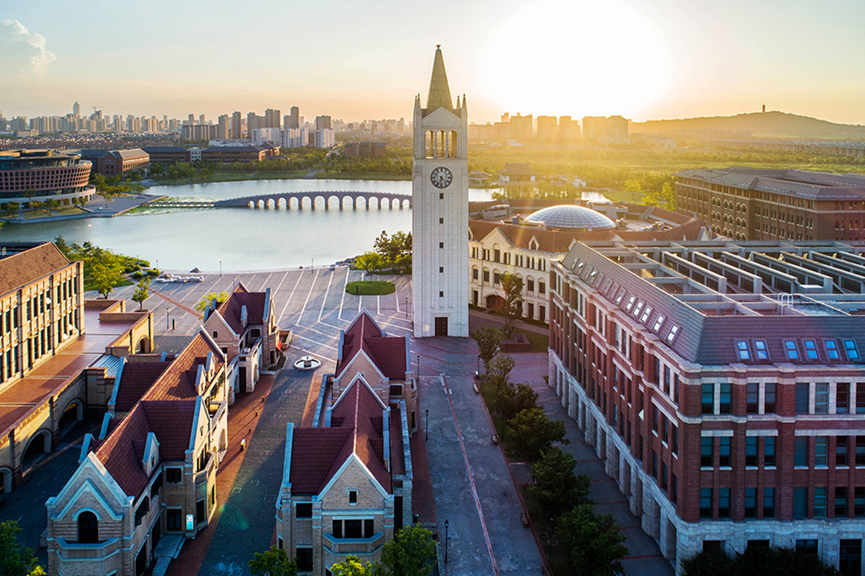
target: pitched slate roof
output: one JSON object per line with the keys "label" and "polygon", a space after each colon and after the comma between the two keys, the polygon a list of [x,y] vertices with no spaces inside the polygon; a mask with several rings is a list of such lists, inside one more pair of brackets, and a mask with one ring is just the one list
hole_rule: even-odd
{"label": "pitched slate roof", "polygon": [[122,370],[120,381],[115,385],[119,386],[117,395],[116,410],[122,412],[127,412],[135,405],[165,370],[172,364],[168,361],[154,361],[150,362],[127,362]]}
{"label": "pitched slate roof", "polygon": [[302,428],[294,430],[290,479],[293,494],[319,493],[335,475],[348,458],[353,454],[365,465],[385,491],[392,492],[391,477],[384,460],[383,425],[383,406],[369,387],[358,378],[343,394],[333,409],[330,428]]}
{"label": "pitched slate roof", "polygon": [[0,260],[0,296],[35,281],[69,265],[69,261],[51,241],[21,252],[10,255]]}
{"label": "pitched slate roof", "polygon": [[382,332],[364,309],[344,333],[341,358],[337,361],[336,375],[339,376],[356,355],[362,350],[386,377],[396,380],[404,380],[406,369],[406,348],[405,339],[401,337],[383,335]]}
{"label": "pitched slate roof", "polygon": [[240,283],[226,300],[220,303],[216,310],[226,321],[235,333],[239,335],[243,333],[244,327],[241,318],[242,306],[247,306],[247,325],[262,325],[264,321],[263,317],[266,301],[266,292],[250,292]]}

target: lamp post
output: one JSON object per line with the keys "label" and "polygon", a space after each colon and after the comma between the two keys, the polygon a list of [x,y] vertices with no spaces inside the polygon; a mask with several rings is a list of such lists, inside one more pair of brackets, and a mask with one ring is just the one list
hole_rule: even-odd
{"label": "lamp post", "polygon": [[166,328],[167,330],[170,329],[170,310],[166,310]]}
{"label": "lamp post", "polygon": [[445,519],[445,530],[446,534],[445,543],[445,564],[447,564],[448,560],[448,531],[449,521]]}
{"label": "lamp post", "polygon": [[408,317],[408,299],[406,296],[405,301],[405,315],[407,319]]}
{"label": "lamp post", "polygon": [[477,374],[480,375],[480,362],[481,358],[479,354],[477,357]]}
{"label": "lamp post", "polygon": [[311,273],[314,273],[314,258],[311,258],[311,265],[310,270],[311,268]]}
{"label": "lamp post", "polygon": [[548,558],[551,558],[552,552],[552,542],[553,526],[554,518],[550,517],[549,521],[550,521],[548,536]]}
{"label": "lamp post", "polygon": [[220,278],[222,275],[222,262],[220,259],[219,264],[219,272]]}
{"label": "lamp post", "polygon": [[426,420],[425,425],[425,441],[428,441],[428,423],[429,411],[427,408],[425,411],[425,416]]}
{"label": "lamp post", "polygon": [[418,380],[420,376],[420,357],[421,356],[417,355],[417,364]]}

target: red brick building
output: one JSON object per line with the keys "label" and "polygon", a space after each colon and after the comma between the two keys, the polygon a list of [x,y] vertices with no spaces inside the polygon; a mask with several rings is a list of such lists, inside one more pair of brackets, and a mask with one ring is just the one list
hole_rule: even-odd
{"label": "red brick building", "polygon": [[849,174],[844,175],[796,170],[760,170],[743,167],[734,167],[723,170],[704,169],[685,170],[677,174],[676,195],[677,211],[689,214],[693,213],[710,225],[713,233],[737,240],[865,240],[865,175]]}
{"label": "red brick building", "polygon": [[139,170],[146,172],[150,166],[150,157],[148,153],[140,149],[116,150],[80,150],[82,158],[89,160],[93,163],[93,170],[107,177],[119,175],[124,176],[132,171]]}
{"label": "red brick building", "polygon": [[159,163],[170,164],[178,162],[191,162],[191,153],[189,149],[181,147],[167,146],[153,146],[142,149],[149,154],[151,163]]}
{"label": "red brick building", "polygon": [[363,157],[386,156],[386,145],[381,142],[352,142],[344,144],[344,150],[347,157]]}
{"label": "red brick building", "polygon": [[865,328],[861,315],[865,314],[865,243],[586,242],[575,244],[564,258],[551,266],[550,382],[605,464],[605,469],[628,498],[633,513],[641,516],[643,530],[660,541],[661,551],[673,564],[702,550],[744,551],[747,546],[785,546],[813,553],[849,576],[862,573],[862,536],[865,525]]}
{"label": "red brick building", "polygon": [[222,147],[212,147],[201,151],[201,160],[208,162],[245,162],[262,161],[269,157],[276,156],[279,154],[279,148],[266,146],[226,146]]}

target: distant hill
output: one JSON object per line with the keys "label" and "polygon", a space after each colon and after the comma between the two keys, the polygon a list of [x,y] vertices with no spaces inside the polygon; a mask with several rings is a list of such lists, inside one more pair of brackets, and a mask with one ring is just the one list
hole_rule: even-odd
{"label": "distant hill", "polygon": [[774,111],[762,113],[749,113],[726,117],[706,117],[682,119],[649,121],[640,123],[632,122],[629,129],[631,133],[642,132],[646,133],[704,129],[725,130],[750,130],[754,138],[840,139],[838,140],[859,139],[859,129],[856,125],[838,124],[810,117]]}

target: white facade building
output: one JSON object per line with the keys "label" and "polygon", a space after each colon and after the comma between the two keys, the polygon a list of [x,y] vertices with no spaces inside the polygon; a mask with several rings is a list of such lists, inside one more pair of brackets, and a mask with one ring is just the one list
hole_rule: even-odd
{"label": "white facade building", "polygon": [[465,98],[454,107],[449,88],[440,47],[436,52],[426,109],[421,107],[420,95],[416,96],[414,111],[413,197],[412,201],[413,269],[412,285],[414,308],[414,337],[445,336],[468,337],[468,309],[464,298],[468,291],[468,215],[467,110]]}
{"label": "white facade building", "polygon": [[316,148],[332,148],[335,144],[335,134],[333,129],[320,129],[314,131],[314,142],[313,146]]}

